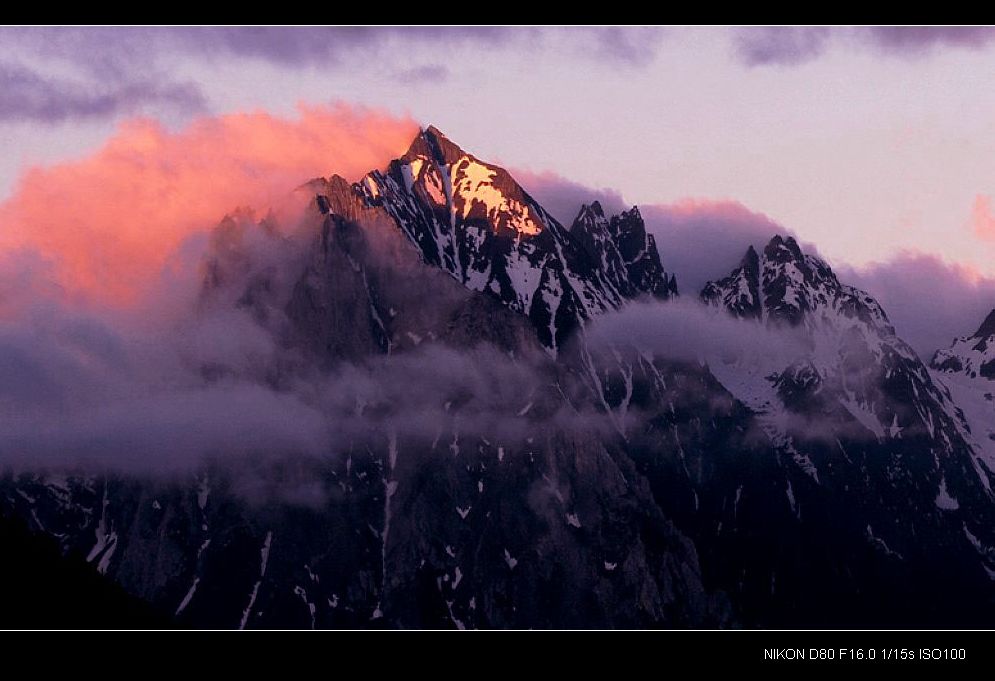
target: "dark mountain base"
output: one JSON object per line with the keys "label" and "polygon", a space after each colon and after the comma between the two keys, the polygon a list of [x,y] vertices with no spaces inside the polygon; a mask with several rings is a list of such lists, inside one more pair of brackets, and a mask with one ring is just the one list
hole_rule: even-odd
{"label": "dark mountain base", "polygon": [[18,518],[0,515],[0,542],[6,558],[0,564],[0,629],[163,629],[175,626],[171,619],[145,602],[128,594],[123,588],[101,574],[80,555],[73,553],[64,556],[55,540],[49,536],[30,532],[25,523]]}

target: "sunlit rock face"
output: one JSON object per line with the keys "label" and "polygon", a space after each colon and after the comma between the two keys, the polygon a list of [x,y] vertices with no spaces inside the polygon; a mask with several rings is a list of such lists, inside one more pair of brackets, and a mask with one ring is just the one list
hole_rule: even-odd
{"label": "sunlit rock face", "polygon": [[416,138],[405,155],[390,163],[385,172],[373,171],[355,186],[369,205],[382,207],[420,250],[425,262],[438,266],[470,289],[489,293],[531,320],[542,343],[554,350],[586,319],[599,312],[618,307],[628,299],[645,294],[665,298],[676,293],[676,283],[663,270],[653,237],[647,234],[637,210],[617,216],[603,226],[600,205],[591,221],[585,219],[585,209],[571,229],[566,229],[522,189],[506,170],[482,161],[460,149],[432,126]]}

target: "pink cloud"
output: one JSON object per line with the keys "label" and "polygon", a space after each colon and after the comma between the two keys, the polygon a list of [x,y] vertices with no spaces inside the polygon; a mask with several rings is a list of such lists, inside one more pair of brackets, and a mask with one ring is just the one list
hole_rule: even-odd
{"label": "pink cloud", "polygon": [[971,221],[974,232],[979,238],[986,239],[995,239],[995,216],[992,209],[992,200],[990,196],[978,194],[975,198],[972,211],[972,216]]}
{"label": "pink cloud", "polygon": [[117,305],[135,302],[151,285],[176,249],[191,235],[211,229],[227,213],[241,206],[250,206],[262,213],[286,199],[295,187],[314,176],[337,173],[351,180],[399,155],[417,132],[417,123],[380,112],[338,104],[329,106],[300,106],[297,118],[282,118],[261,111],[200,118],[179,132],[170,132],[152,119],[135,119],[125,122],[101,149],[87,158],[26,170],[11,197],[0,206],[0,254],[34,252],[48,265],[53,282],[71,295]]}

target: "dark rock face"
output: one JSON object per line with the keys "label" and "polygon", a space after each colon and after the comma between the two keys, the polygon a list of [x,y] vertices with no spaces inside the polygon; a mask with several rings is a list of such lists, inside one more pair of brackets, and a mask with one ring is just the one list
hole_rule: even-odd
{"label": "dark rock face", "polygon": [[977,331],[975,332],[974,337],[980,339],[986,339],[995,336],[995,308],[988,315]]}
{"label": "dark rock face", "polygon": [[[235,214],[218,228],[200,306],[239,306],[276,339],[282,353],[258,369],[258,380],[278,391],[316,373],[331,382],[413,359],[442,374],[455,361],[478,369],[466,383],[419,392],[425,410],[403,424],[388,403],[355,403],[355,421],[374,416],[375,431],[342,427],[328,443],[327,457],[282,454],[262,459],[206,462],[200,469],[167,479],[48,471],[9,473],[0,479],[0,511],[18,518],[182,626],[233,628],[418,627],[448,628],[990,626],[994,617],[995,534],[990,470],[972,441],[964,416],[891,326],[879,305],[866,293],[840,283],[826,263],[803,253],[794,240],[776,237],[759,253],[752,247],[729,277],[706,285],[701,298],[747,321],[800,339],[801,356],[774,357],[768,366],[749,366],[732,357],[687,364],[627,347],[593,347],[582,328],[589,320],[639,297],[666,301],[678,293],[636,208],[608,218],[598,203],[583,207],[569,230],[558,224],[503,169],[483,163],[431,128],[420,134],[405,155],[354,185],[336,177],[303,186],[311,208],[295,240]],[[474,411],[478,382],[507,402],[495,410]],[[254,239],[276,257],[260,265],[246,253]],[[233,367],[201,367],[205,382],[223,379]]]}
{"label": "dark rock face", "polygon": [[589,206],[583,205],[569,232],[581,245],[604,288],[616,294],[620,299],[630,299],[646,294],[662,301],[677,295],[676,279],[672,275],[668,278],[660,260],[654,237],[646,232],[645,225],[637,207],[607,219],[600,203],[595,202]]}
{"label": "dark rock face", "polygon": [[536,436],[507,446],[446,432],[437,442],[394,441],[387,436],[378,445],[347,448],[328,461],[284,460],[270,468],[244,470],[227,465],[203,471],[195,481],[152,484],[117,478],[25,476],[3,480],[3,504],[61,540],[64,550],[84,553],[100,572],[174,616],[180,625],[203,627],[576,627],[715,626],[729,622],[729,604],[703,586],[695,546],[660,510],[650,490],[619,442],[570,433],[548,433],[548,415],[540,404],[533,419]]}

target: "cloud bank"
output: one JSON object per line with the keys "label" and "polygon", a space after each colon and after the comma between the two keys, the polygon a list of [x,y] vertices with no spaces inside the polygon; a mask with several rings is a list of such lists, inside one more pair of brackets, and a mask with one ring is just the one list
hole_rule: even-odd
{"label": "cloud bank", "polygon": [[96,153],[80,160],[29,169],[20,180],[12,197],[0,205],[0,253],[19,254],[18,259],[33,258],[48,264],[50,280],[70,294],[112,303],[130,303],[143,294],[186,239],[210,230],[228,212],[240,206],[251,206],[262,213],[284,204],[294,188],[309,178],[336,173],[353,180],[402,153],[418,129],[411,119],[398,119],[376,111],[341,106],[301,106],[297,119],[285,119],[261,112],[200,118],[176,134],[149,119],[130,120]]}
{"label": "cloud bank", "polygon": [[843,281],[868,291],[879,301],[894,325],[898,334],[912,346],[923,359],[928,361],[937,349],[948,347],[954,338],[971,334],[995,306],[995,278],[985,277],[967,267],[944,261],[934,255],[906,252],[888,261],[857,269],[845,266],[837,267],[837,274]]}
{"label": "cloud bank", "polygon": [[[775,234],[798,236],[791,231],[764,214],[752,211],[736,201],[724,200],[687,199],[671,204],[652,204],[639,207],[648,229],[655,236],[665,266],[677,274],[679,287],[683,294],[697,296],[707,282],[725,277],[738,266],[750,245],[761,251]],[[801,247],[808,253],[817,254],[813,245],[802,242]]]}
{"label": "cloud bank", "polygon": [[598,347],[631,346],[640,352],[680,362],[703,363],[725,360],[749,361],[764,358],[766,363],[773,359],[780,369],[805,356],[809,349],[802,331],[788,328],[773,328],[766,325],[732,316],[723,309],[703,304],[696,298],[680,298],[666,302],[638,302],[596,318],[587,331],[589,342]]}

